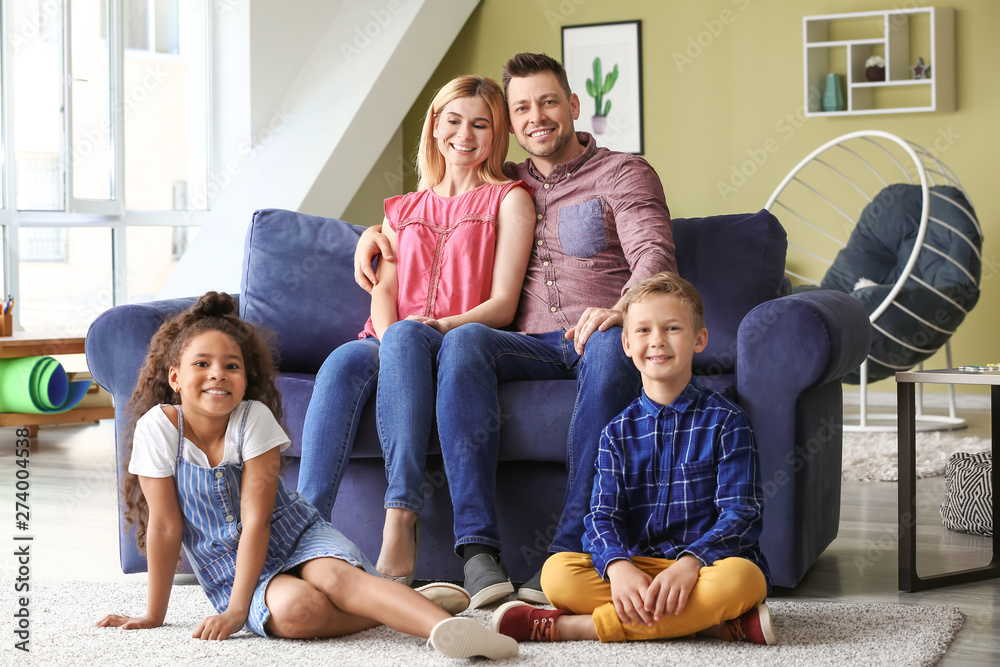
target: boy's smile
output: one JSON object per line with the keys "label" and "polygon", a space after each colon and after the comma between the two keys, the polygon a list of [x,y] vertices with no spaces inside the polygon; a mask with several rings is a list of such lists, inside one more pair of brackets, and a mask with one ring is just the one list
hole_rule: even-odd
{"label": "boy's smile", "polygon": [[650,399],[667,406],[687,385],[691,380],[693,355],[703,350],[707,344],[708,336],[707,330],[703,328],[699,331],[694,329],[692,308],[674,295],[654,292],[629,307],[622,335],[624,349],[642,375],[643,387]]}

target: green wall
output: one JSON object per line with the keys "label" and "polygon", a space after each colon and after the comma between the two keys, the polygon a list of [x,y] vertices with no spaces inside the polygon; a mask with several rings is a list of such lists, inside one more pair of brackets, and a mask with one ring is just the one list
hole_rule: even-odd
{"label": "green wall", "polygon": [[[542,51],[561,59],[561,26],[641,19],[645,156],[661,177],[673,217],[689,217],[759,210],[785,174],[812,149],[844,133],[866,129],[882,129],[939,152],[939,156],[958,175],[973,201],[985,235],[982,297],[952,340],[955,365],[1000,362],[995,332],[1000,320],[997,314],[1000,189],[997,182],[1000,153],[1000,90],[997,66],[1000,61],[1000,3],[993,0],[955,0],[946,5],[955,9],[956,111],[805,119],[803,115],[802,68],[802,16],[925,6],[914,2],[807,0],[704,0],[699,2],[620,0],[482,0],[403,123],[404,156],[412,158],[419,137],[420,121],[435,90],[455,75],[474,73],[500,78],[503,62],[517,51]],[[752,154],[760,155],[758,168],[734,189],[719,190]],[[943,351],[928,362],[928,368],[945,366]],[[510,158],[522,160],[524,153],[512,139]],[[883,381],[872,388],[889,392],[895,383]],[[794,238],[793,221],[782,220]],[[416,186],[412,177],[404,184],[408,190]]]}

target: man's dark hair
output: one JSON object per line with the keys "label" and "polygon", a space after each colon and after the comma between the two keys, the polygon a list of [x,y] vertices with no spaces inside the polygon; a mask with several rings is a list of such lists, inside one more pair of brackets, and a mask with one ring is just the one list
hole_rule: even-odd
{"label": "man's dark hair", "polygon": [[571,92],[566,71],[561,63],[548,55],[523,52],[517,54],[510,58],[504,66],[502,80],[505,96],[507,95],[509,82],[513,78],[521,78],[545,72],[552,72],[568,97],[570,98]]}

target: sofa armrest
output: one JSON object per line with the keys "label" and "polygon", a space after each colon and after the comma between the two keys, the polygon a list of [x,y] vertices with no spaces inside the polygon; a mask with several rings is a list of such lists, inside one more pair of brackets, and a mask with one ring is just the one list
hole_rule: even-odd
{"label": "sofa armrest", "polygon": [[737,402],[746,410],[756,436],[760,458],[761,477],[765,503],[761,546],[770,566],[773,585],[793,588],[838,533],[841,492],[842,436],[843,413],[841,379],[864,361],[871,343],[871,327],[865,309],[849,295],[833,291],[819,290],[795,294],[768,301],[754,308],[741,323],[738,335],[737,376]]}
{"label": "sofa armrest", "polygon": [[839,380],[863,363],[871,344],[871,328],[867,314],[857,300],[844,293],[830,290],[813,290],[770,300],[754,308],[741,322],[738,333],[737,390],[742,402],[744,397],[765,399],[776,390],[783,394],[798,393]]}
{"label": "sofa armrest", "polygon": [[166,320],[195,303],[196,299],[191,297],[116,306],[98,316],[88,330],[85,347],[88,368],[96,383],[111,393],[120,409],[124,407],[134,388],[152,336]]}

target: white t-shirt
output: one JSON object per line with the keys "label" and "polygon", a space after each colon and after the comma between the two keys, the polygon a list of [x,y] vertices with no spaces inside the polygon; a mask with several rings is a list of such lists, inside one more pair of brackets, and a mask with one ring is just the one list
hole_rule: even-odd
{"label": "white t-shirt", "polygon": [[[133,439],[133,450],[128,472],[136,475],[154,478],[162,478],[174,476],[178,449],[178,431],[163,410],[163,406],[154,406],[137,421]],[[223,458],[219,465],[240,463],[238,445],[240,437],[239,428],[244,412],[247,412],[244,428],[243,460],[250,460],[276,447],[283,451],[290,446],[289,438],[267,407],[258,401],[242,401],[231,413],[225,436]],[[185,437],[184,457],[189,463],[206,468],[211,467],[205,453],[192,442]]]}

